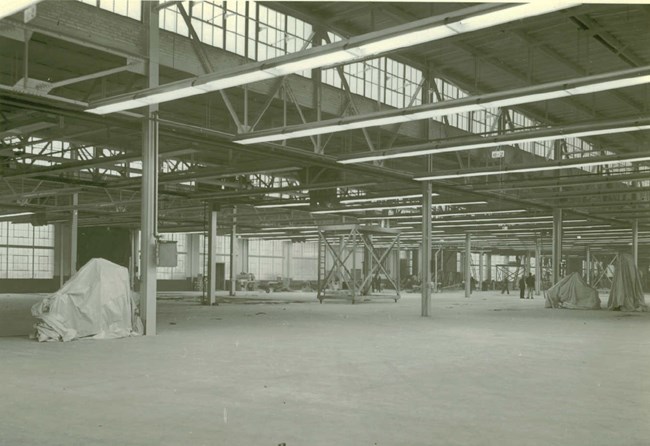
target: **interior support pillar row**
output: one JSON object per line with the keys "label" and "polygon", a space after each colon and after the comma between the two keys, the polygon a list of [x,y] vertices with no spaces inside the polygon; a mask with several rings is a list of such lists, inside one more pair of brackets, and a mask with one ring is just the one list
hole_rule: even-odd
{"label": "interior support pillar row", "polygon": [[480,251],[479,256],[479,274],[478,291],[481,291],[484,279],[484,253]]}
{"label": "interior support pillar row", "polygon": [[217,211],[213,208],[209,212],[208,255],[208,301],[209,305],[216,305],[216,259],[217,237]]}
{"label": "interior support pillar row", "polygon": [[431,182],[425,181],[422,186],[422,244],[421,253],[422,259],[421,266],[421,316],[426,317],[430,316],[431,282],[431,252],[432,248],[431,243],[431,215],[432,191]]}
{"label": "interior support pillar row", "polygon": [[465,244],[464,267],[465,293],[465,297],[469,299],[471,292],[471,276],[472,278],[471,269],[471,234],[466,232],[465,239]]}
{"label": "interior support pillar row", "polygon": [[586,282],[589,286],[591,283],[591,252],[589,247],[586,248],[585,270],[585,276]]}
{"label": "interior support pillar row", "polygon": [[78,211],[75,206],[78,206],[78,193],[74,192],[72,196],[72,204],[74,207],[72,211],[71,225],[70,232],[70,263],[71,275],[74,275],[77,271],[77,262],[78,240]]}
{"label": "interior support pillar row", "polygon": [[541,243],[541,239],[539,236],[536,238],[535,249],[535,294],[539,296],[541,293],[542,271],[542,258],[541,249],[542,251]]}
{"label": "interior support pillar row", "polygon": [[485,276],[487,280],[491,282],[492,278],[491,272],[492,268],[491,263],[492,259],[492,255],[491,252],[487,252],[489,253],[486,253],[486,272]]}
{"label": "interior support pillar row", "polygon": [[632,233],[632,254],[635,266],[638,268],[639,264],[638,263],[638,219],[633,220]]}
{"label": "interior support pillar row", "polygon": [[563,217],[562,213],[562,209],[553,209],[553,221],[552,244],[552,285],[558,282],[560,278],[562,253],[562,221]]}
{"label": "interior support pillar row", "polygon": [[230,249],[230,260],[229,258],[230,266],[230,283],[229,296],[236,296],[236,276],[237,266],[236,262],[237,256],[237,238],[236,240],[237,233],[236,214],[237,210],[235,206],[232,211],[232,224],[231,228]]}
{"label": "interior support pillar row", "polygon": [[438,255],[440,250],[436,250],[434,254],[434,285],[432,292],[436,293],[440,289],[439,282],[439,277],[438,273],[439,269]]}
{"label": "interior support pillar row", "polygon": [[[156,335],[156,295],[157,291],[156,260],[158,165],[158,127],[156,117],[158,105],[149,105],[146,110],[142,126],[143,139],[142,160],[142,174],[141,235],[141,313],[145,329],[145,335]],[[148,88],[158,86],[159,70],[158,14],[155,9],[156,2],[147,2],[142,5],[144,14],[143,21],[148,27]]]}

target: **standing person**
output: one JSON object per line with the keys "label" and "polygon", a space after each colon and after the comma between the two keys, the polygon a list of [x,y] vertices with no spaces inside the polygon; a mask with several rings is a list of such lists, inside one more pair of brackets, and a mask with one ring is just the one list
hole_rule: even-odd
{"label": "standing person", "polygon": [[531,299],[535,298],[533,296],[535,285],[535,276],[533,276],[529,271],[529,275],[526,279],[526,286],[528,290],[528,296],[527,298]]}
{"label": "standing person", "polygon": [[525,297],[526,280],[523,274],[518,283],[519,287],[520,295],[520,299],[524,299]]}
{"label": "standing person", "polygon": [[508,295],[509,294],[508,279],[505,275],[503,278],[503,283],[501,293],[503,295],[505,291]]}
{"label": "standing person", "polygon": [[378,272],[376,272],[372,280],[372,288],[373,292],[380,292],[381,290],[381,280],[380,276]]}

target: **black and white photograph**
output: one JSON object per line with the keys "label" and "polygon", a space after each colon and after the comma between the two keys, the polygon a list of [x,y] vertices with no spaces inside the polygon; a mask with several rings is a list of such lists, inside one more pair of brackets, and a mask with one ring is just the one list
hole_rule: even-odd
{"label": "black and white photograph", "polygon": [[391,1],[101,0],[0,0],[0,446],[650,446],[650,118],[650,0]]}

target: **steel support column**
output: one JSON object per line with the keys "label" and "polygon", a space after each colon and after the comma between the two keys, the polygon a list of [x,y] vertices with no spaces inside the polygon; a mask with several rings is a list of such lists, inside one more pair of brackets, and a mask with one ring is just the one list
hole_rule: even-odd
{"label": "steel support column", "polygon": [[562,209],[554,209],[553,214],[552,248],[552,285],[558,282],[560,278],[562,251],[562,223],[563,215]]}
{"label": "steel support column", "polygon": [[236,207],[233,207],[232,214],[231,239],[230,237],[230,272],[229,277],[230,281],[229,294],[231,296],[236,296],[236,272],[237,244],[236,240],[237,232],[237,222],[236,215],[237,211]]}
{"label": "steel support column", "polygon": [[483,260],[484,254],[485,253],[481,252],[479,254],[479,279],[477,292],[482,290],[482,286],[484,279],[484,258]]}
{"label": "steel support column", "polygon": [[[156,335],[156,307],[157,279],[156,274],[157,198],[158,152],[158,126],[156,120],[158,105],[150,105],[147,110],[142,127],[143,138],[142,159],[142,174],[141,235],[141,264],[140,268],[141,280],[141,314],[145,329],[145,335]],[[143,21],[148,28],[148,88],[158,86],[159,76],[159,56],[158,13],[155,9],[156,2],[145,2],[143,6],[144,17]]]}
{"label": "steel support column", "polygon": [[635,266],[638,268],[638,219],[633,220],[632,233],[632,254]]}
{"label": "steel support column", "polygon": [[465,289],[465,297],[469,299],[471,292],[471,276],[472,278],[471,270],[471,234],[466,232],[465,237],[465,246],[464,267]]}
{"label": "steel support column", "polygon": [[535,294],[539,296],[541,293],[542,271],[541,239],[537,236],[535,246]]}
{"label": "steel support column", "polygon": [[491,282],[492,278],[491,271],[492,264],[491,266],[492,259],[492,255],[491,252],[487,252],[489,253],[486,253],[486,272],[485,276],[487,280]]}
{"label": "steel support column", "polygon": [[70,271],[72,277],[77,271],[77,262],[78,240],[78,211],[76,207],[78,206],[78,193],[74,193],[72,196],[72,203],[73,207],[71,220],[70,237]]}
{"label": "steel support column", "polygon": [[437,250],[436,249],[434,256],[434,287],[432,291],[434,293],[438,292],[441,288],[439,282],[439,278],[438,274],[439,266],[438,258],[439,252],[441,255],[441,248]]}
{"label": "steel support column", "polygon": [[208,237],[208,305],[216,305],[216,258],[217,236],[217,210],[211,209],[209,214]]}
{"label": "steel support column", "polygon": [[421,270],[421,316],[426,317],[430,316],[431,282],[431,252],[432,248],[431,243],[431,227],[432,221],[431,217],[432,189],[431,182],[425,181],[422,186],[422,246],[421,251],[422,255]]}
{"label": "steel support column", "polygon": [[590,247],[587,246],[586,248],[585,275],[586,283],[591,286],[591,252]]}

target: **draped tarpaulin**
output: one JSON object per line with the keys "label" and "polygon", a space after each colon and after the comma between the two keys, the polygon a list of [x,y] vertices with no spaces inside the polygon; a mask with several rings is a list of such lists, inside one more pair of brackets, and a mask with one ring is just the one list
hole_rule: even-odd
{"label": "draped tarpaulin", "polygon": [[598,296],[598,291],[587,284],[578,272],[574,272],[558,282],[546,291],[545,295],[546,299],[545,306],[548,308],[588,309],[600,309],[601,302]]}
{"label": "draped tarpaulin", "polygon": [[608,309],[612,310],[631,311],[646,311],[647,307],[645,301],[642,286],[641,278],[633,258],[630,254],[619,254],[616,263],[616,267],[609,296],[608,305]]}
{"label": "draped tarpaulin", "polygon": [[105,259],[97,258],[91,260],[67,281],[61,289],[33,306],[31,311],[33,316],[40,319],[35,325],[36,331],[36,338],[40,341],[57,340],[68,341],[79,338],[92,337],[96,339],[117,338],[141,333],[141,322],[137,314],[136,295],[130,289],[128,270]]}

